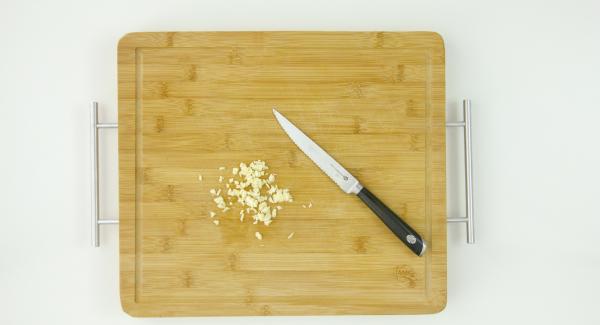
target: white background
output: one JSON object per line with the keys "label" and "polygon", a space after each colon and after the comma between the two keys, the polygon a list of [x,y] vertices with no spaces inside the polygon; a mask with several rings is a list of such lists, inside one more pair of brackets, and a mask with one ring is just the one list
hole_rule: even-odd
{"label": "white background", "polygon": [[[0,324],[256,324],[275,323],[298,324],[319,323],[338,324],[374,322],[385,324],[503,324],[510,323],[599,324],[600,284],[600,213],[598,209],[600,174],[599,124],[600,114],[600,1],[352,1],[348,0],[250,1],[14,1],[0,0]],[[117,121],[116,47],[119,37],[130,31],[178,31],[183,30],[432,30],[444,36],[446,51],[448,116],[457,117],[459,99],[469,96],[473,100],[476,231],[477,244],[465,245],[463,225],[449,225],[448,270],[448,306],[441,314],[418,316],[354,317],[290,317],[135,319],[122,312],[119,301],[117,227],[108,225],[102,232],[102,248],[90,248],[89,213],[90,209],[89,100],[100,100],[103,122]],[[102,212],[105,217],[117,216],[116,135],[108,129],[102,137]],[[450,215],[461,216],[462,208],[459,132],[449,133],[448,179]]]}

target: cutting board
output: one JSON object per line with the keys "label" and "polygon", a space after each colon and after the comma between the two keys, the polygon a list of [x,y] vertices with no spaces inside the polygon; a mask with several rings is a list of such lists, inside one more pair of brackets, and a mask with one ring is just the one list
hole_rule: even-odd
{"label": "cutting board", "polygon": [[[123,309],[132,316],[273,315],[370,314],[411,314],[439,312],[446,304],[445,109],[445,64],[443,39],[432,32],[167,32],[126,34],[118,44],[120,217],[120,290]],[[266,161],[280,186],[289,188],[295,201],[285,205],[270,227],[240,221],[236,208],[221,217],[217,227],[208,212],[216,209],[208,190],[219,186],[218,177],[230,172],[218,169],[260,159]],[[290,140],[276,122],[270,110],[275,107],[310,136],[425,238],[429,246],[424,258],[413,255],[356,196],[344,194]],[[259,230],[265,238],[258,240],[253,234]]]}

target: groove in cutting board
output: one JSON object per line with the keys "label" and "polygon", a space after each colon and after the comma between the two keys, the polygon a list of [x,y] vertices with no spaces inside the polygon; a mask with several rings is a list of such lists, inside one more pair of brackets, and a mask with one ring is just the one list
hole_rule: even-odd
{"label": "groove in cutting board", "polygon": [[[142,255],[143,223],[143,218],[137,217],[143,215],[142,204],[135,204],[135,267],[136,271],[135,276],[135,295],[134,300],[138,301],[141,294],[141,287],[140,285],[143,281],[142,277],[143,271]],[[135,140],[135,154],[136,166],[141,166],[143,159],[143,140],[142,127],[143,123],[142,118],[142,82],[137,82],[136,87],[135,126],[136,133]],[[136,80],[143,80],[143,58],[141,49],[135,49]],[[136,171],[136,176],[135,197],[141,199],[136,202],[138,202],[142,199],[144,182],[143,178],[143,174]]]}
{"label": "groove in cutting board", "polygon": [[[127,34],[119,43],[119,124],[121,301],[125,311],[134,316],[386,314],[432,313],[445,308],[446,292],[444,56],[443,42],[437,34],[426,32],[393,33],[329,32],[179,32]],[[215,227],[207,214],[214,208],[207,190],[218,185],[218,167],[264,158],[278,177],[278,183],[291,190],[296,202],[284,208],[270,227],[240,223],[235,212]],[[415,257],[357,198],[344,194],[292,144],[271,116],[272,107],[277,107],[416,229],[427,241],[430,249],[423,258]],[[257,230],[265,237],[259,242],[253,235]],[[306,202],[314,202],[311,210],[300,207]],[[198,183],[197,174],[202,174],[205,180]]]}

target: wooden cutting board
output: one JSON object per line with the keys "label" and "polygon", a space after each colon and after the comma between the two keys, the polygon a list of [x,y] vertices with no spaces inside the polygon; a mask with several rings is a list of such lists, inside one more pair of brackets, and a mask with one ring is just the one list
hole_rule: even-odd
{"label": "wooden cutting board", "polygon": [[[118,45],[120,209],[120,280],[122,308],[133,316],[388,314],[436,313],[444,308],[446,300],[445,111],[444,44],[439,34],[428,32],[173,32],[126,34]],[[231,167],[258,159],[265,160],[278,176],[278,185],[291,189],[295,202],[287,204],[269,227],[239,221],[237,208],[220,218],[220,226],[215,226],[207,213],[215,208],[208,190],[218,187],[219,166]],[[414,256],[357,197],[343,193],[293,144],[276,123],[271,111],[274,106],[333,156],[426,239],[429,249],[423,258]],[[260,241],[254,237],[257,230],[265,237]]]}

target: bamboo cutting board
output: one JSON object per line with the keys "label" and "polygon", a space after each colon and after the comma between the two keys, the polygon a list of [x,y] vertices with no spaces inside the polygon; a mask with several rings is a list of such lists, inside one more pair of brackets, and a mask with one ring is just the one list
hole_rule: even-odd
{"label": "bamboo cutting board", "polygon": [[[180,32],[172,33],[135,33],[124,35],[118,46],[120,203],[120,278],[122,307],[133,316],[372,314],[410,314],[439,312],[446,304],[445,112],[444,49],[440,35],[428,32],[387,33],[351,32]],[[219,166],[231,167],[258,159],[266,160],[281,187],[290,188],[295,202],[286,205],[269,227],[240,221],[236,208],[220,218],[220,226],[215,226],[207,213],[215,208],[208,190],[218,187]],[[286,136],[270,112],[274,106],[333,156],[392,209],[401,215],[429,243],[425,257],[415,257],[357,197],[342,193]],[[257,230],[265,236],[261,242],[253,236]],[[302,208],[312,201],[312,208]]]}

